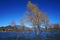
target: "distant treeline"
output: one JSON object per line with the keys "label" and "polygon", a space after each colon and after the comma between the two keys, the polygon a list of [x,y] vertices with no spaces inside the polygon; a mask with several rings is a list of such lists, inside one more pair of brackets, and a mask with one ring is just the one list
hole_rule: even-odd
{"label": "distant treeline", "polygon": [[[9,26],[11,25],[4,27],[0,27],[0,31],[4,32],[2,31],[11,32],[23,32],[23,28],[22,26],[17,27],[19,26]],[[33,30],[31,28],[25,27],[25,30],[24,31],[29,32],[27,31],[31,32]]]}
{"label": "distant treeline", "polygon": [[[5,27],[0,27],[0,32],[6,31],[7,32],[25,32],[23,31],[27,32],[34,32],[33,28],[24,27],[24,28],[21,26],[16,26],[18,25],[14,26],[9,25]],[[47,31],[54,32],[60,31],[60,24],[52,24],[54,25],[50,25],[50,27],[46,30],[45,28],[41,28],[40,31],[41,32],[45,31],[43,32]],[[25,30],[23,30],[23,29],[24,29]]]}

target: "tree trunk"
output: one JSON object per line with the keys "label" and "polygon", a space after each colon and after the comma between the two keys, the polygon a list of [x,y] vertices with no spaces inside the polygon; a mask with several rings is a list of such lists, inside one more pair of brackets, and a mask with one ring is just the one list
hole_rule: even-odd
{"label": "tree trunk", "polygon": [[40,31],[40,26],[38,24],[37,28],[38,26],[38,30],[37,35],[39,35]]}
{"label": "tree trunk", "polygon": [[37,31],[35,26],[34,28],[35,36],[37,36]]}

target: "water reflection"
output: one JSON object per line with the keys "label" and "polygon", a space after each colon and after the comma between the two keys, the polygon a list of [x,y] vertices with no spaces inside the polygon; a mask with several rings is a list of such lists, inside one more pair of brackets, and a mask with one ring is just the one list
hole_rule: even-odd
{"label": "water reflection", "polygon": [[29,34],[29,32],[25,32],[23,36],[23,33],[21,32],[0,32],[0,40],[60,40],[60,32],[47,32],[49,33],[44,32],[40,32],[38,36],[37,34],[36,37],[34,32],[30,32]]}

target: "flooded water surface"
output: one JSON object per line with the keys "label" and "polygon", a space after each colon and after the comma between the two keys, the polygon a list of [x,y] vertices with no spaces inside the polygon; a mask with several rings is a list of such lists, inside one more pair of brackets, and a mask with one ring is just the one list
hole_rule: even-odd
{"label": "flooded water surface", "polygon": [[34,32],[23,32],[25,33],[19,32],[0,32],[0,40],[60,40],[60,32],[46,32],[48,33],[44,32],[41,32],[37,35],[36,36]]}

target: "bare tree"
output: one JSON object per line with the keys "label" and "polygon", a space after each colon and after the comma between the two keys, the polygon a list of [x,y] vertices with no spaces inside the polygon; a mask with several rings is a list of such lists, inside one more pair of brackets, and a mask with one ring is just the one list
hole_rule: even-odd
{"label": "bare tree", "polygon": [[15,26],[16,24],[16,22],[15,21],[11,21],[10,25],[11,23],[11,26]]}
{"label": "bare tree", "polygon": [[[29,21],[32,25],[33,27],[34,25],[35,31],[36,32],[37,32],[36,29],[37,28],[40,33],[40,28],[43,21],[47,26],[48,24],[48,17],[43,13],[45,12],[40,11],[37,6],[33,4],[29,1],[27,6],[28,10],[27,8],[26,18],[28,19],[28,23]],[[46,28],[47,28],[47,27],[46,26]]]}
{"label": "bare tree", "polygon": [[20,23],[23,29],[24,32],[25,30],[25,23],[23,19],[20,19]]}
{"label": "bare tree", "polygon": [[12,27],[14,27],[14,30],[17,31],[17,29],[15,21],[12,21],[11,24]]}
{"label": "bare tree", "polygon": [[54,24],[54,29],[57,31],[59,31],[60,27],[59,23],[55,23],[57,24]]}

